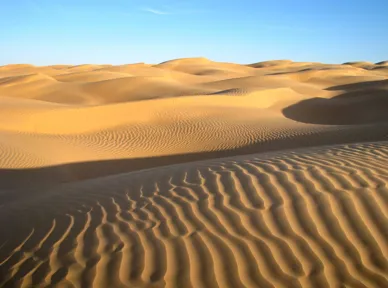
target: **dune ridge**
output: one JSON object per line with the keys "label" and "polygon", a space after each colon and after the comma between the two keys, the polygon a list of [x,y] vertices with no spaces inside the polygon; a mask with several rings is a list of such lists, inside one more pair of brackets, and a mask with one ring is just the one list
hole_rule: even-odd
{"label": "dune ridge", "polygon": [[54,65],[50,66],[10,65],[0,67],[0,232],[0,287],[388,287],[388,115],[388,63],[350,62],[341,65],[285,60],[268,61],[244,65],[217,62],[204,58],[184,58],[153,64],[140,63],[124,65]]}

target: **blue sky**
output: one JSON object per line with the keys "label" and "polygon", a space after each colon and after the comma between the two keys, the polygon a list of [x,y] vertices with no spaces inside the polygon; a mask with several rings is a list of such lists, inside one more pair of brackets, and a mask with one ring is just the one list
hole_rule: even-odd
{"label": "blue sky", "polygon": [[155,63],[182,57],[206,57],[213,60],[241,63],[250,63],[267,60],[280,59],[290,59],[296,61],[315,61],[333,63],[361,60],[376,62],[388,59],[388,0],[274,0],[270,1],[252,0],[157,0],[0,0],[0,65],[15,63],[28,63],[37,65],[58,64],[108,63],[117,64],[142,62]]}

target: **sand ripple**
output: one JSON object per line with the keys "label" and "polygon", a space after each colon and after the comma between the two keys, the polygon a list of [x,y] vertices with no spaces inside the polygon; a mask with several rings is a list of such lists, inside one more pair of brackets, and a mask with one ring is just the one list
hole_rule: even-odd
{"label": "sand ripple", "polygon": [[388,144],[376,143],[335,146],[310,150],[299,150],[261,155],[254,155],[157,168],[141,172],[135,172],[63,185],[52,190],[34,191],[35,197],[6,201],[8,192],[3,192],[4,203],[0,211],[1,231],[6,231],[18,224],[18,230],[10,234],[2,233],[0,237],[0,256],[1,286],[42,287],[57,285],[61,287],[308,287],[388,287]]}

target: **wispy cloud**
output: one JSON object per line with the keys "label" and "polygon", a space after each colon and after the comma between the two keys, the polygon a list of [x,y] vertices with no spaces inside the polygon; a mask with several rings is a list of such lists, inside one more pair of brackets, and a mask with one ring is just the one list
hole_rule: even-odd
{"label": "wispy cloud", "polygon": [[170,13],[165,11],[157,10],[159,9],[145,8],[140,9],[143,11],[157,15],[167,15],[172,13]]}
{"label": "wispy cloud", "polygon": [[175,2],[177,3],[171,3],[167,5],[161,5],[160,4],[158,8],[150,7],[140,7],[139,10],[152,14],[159,15],[178,15],[176,16],[182,15],[199,14],[211,12],[206,10],[202,10],[190,7],[187,7],[187,5],[181,5],[186,3],[182,2],[181,3]]}

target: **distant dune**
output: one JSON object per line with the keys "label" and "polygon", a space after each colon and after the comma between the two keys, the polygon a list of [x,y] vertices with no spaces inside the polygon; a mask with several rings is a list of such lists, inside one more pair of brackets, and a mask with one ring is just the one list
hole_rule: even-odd
{"label": "distant dune", "polygon": [[388,287],[388,63],[350,62],[339,65],[281,60],[244,65],[215,62],[205,58],[186,58],[164,62],[156,65],[141,63],[117,66],[107,65],[55,65],[51,66],[11,65],[0,67],[0,237],[0,287]]}

